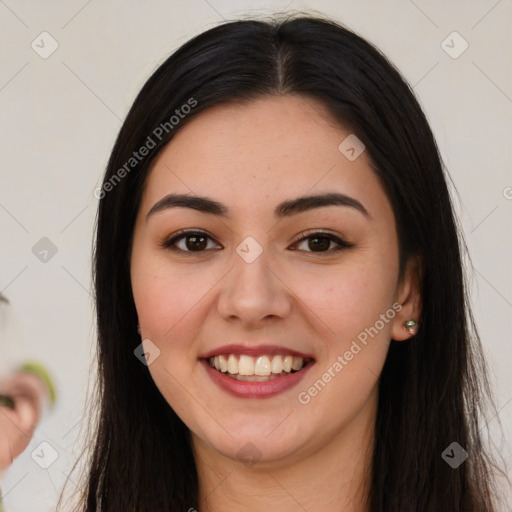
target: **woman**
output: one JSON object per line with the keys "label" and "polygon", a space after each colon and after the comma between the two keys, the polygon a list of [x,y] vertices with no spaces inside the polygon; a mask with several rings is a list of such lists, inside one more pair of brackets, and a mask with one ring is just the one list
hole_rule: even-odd
{"label": "woman", "polygon": [[136,98],[114,146],[102,186],[95,193],[100,200],[95,253],[95,280],[99,341],[99,419],[83,501],[77,510],[128,511],[320,510],[361,512],[496,511],[492,460],[482,447],[477,413],[488,388],[480,344],[467,303],[457,229],[437,147],[426,120],[408,85],[381,53],[360,37],[331,21],[305,16],[281,20],[230,22],[207,31],[185,44],[159,67]]}

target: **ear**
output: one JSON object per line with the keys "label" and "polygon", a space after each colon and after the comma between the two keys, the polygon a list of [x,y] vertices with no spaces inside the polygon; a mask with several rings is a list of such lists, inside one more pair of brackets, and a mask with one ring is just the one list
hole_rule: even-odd
{"label": "ear", "polygon": [[[420,327],[419,322],[422,307],[421,294],[422,268],[420,257],[415,256],[411,256],[407,262],[403,277],[397,286],[396,302],[401,305],[401,309],[397,313],[393,321],[392,332],[392,339],[398,341],[404,341],[414,336]],[[408,328],[403,324],[413,319],[417,324]]]}

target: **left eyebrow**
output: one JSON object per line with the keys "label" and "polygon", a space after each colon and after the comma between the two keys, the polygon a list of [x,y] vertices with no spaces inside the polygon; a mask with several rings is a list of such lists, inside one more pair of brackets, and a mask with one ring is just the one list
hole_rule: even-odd
{"label": "left eyebrow", "polygon": [[371,216],[361,202],[354,198],[345,194],[337,193],[327,193],[325,194],[304,196],[291,200],[283,202],[277,205],[274,215],[279,218],[288,217],[299,213],[317,208],[328,206],[342,206],[354,208],[365,216],[371,219]]}
{"label": "left eyebrow", "polygon": [[[278,218],[285,218],[306,211],[322,207],[331,206],[343,206],[353,208],[360,212],[367,217],[372,218],[361,202],[350,196],[339,193],[327,193],[325,194],[304,196],[282,202],[277,205],[274,211],[274,215]],[[186,194],[174,194],[172,193],[167,195],[154,204],[147,214],[146,219],[158,212],[171,208],[179,207],[190,208],[205,213],[223,217],[225,218],[229,217],[229,210],[227,206],[221,203],[204,196],[197,196]]]}

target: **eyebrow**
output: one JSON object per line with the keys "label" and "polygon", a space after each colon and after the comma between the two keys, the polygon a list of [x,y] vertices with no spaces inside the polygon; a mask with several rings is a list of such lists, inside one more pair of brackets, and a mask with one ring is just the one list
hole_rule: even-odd
{"label": "eyebrow", "polygon": [[[368,218],[372,218],[361,202],[350,196],[339,193],[327,193],[325,194],[303,196],[282,202],[277,205],[274,211],[274,216],[281,219],[287,217],[300,213],[322,207],[331,206],[339,206],[350,207],[358,211]],[[198,196],[186,194],[176,194],[172,193],[167,195],[154,204],[147,214],[146,221],[153,215],[164,210],[177,207],[181,207],[193,209],[205,213],[220,216],[225,218],[229,217],[229,211],[228,207],[221,203],[204,196]]]}

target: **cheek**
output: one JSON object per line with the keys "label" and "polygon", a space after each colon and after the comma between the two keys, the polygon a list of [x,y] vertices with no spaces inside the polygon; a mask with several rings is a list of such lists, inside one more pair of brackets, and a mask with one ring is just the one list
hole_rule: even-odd
{"label": "cheek", "polygon": [[182,391],[189,386],[194,373],[198,371],[194,341],[201,337],[201,328],[204,318],[204,308],[208,301],[207,292],[219,281],[212,276],[212,272],[194,269],[194,265],[171,265],[161,256],[141,255],[140,260],[134,259],[132,270],[132,289],[144,340],[149,338],[160,350],[159,356],[149,365],[148,369],[155,384],[175,412],[187,423],[190,413],[198,406],[193,394]]}
{"label": "cheek", "polygon": [[[395,291],[397,266],[381,258],[361,257],[355,256],[338,267],[323,268],[303,267],[293,279],[293,290],[305,305],[312,315],[316,315],[323,325],[322,332],[341,347],[366,329],[374,325],[377,320],[391,308]],[[391,332],[391,322],[386,322],[384,327],[379,325],[386,335]]]}
{"label": "cheek", "polygon": [[311,313],[310,318],[318,317],[314,330],[321,333],[322,354],[316,371],[301,387],[300,403],[304,404],[314,400],[319,412],[325,419],[340,416],[340,403],[345,414],[362,406],[367,400],[375,386],[388,352],[393,319],[396,314],[393,304],[395,289],[395,279],[399,268],[390,260],[376,257],[358,257],[337,269],[315,271],[316,276],[302,272],[302,281],[296,283],[295,289]]}
{"label": "cheek", "polygon": [[[171,265],[160,255],[142,254],[138,260],[134,260],[132,267],[132,288],[138,316],[145,337],[162,341],[166,338],[173,338],[177,341],[190,338],[190,322],[194,315],[194,310],[201,308],[201,301],[206,299],[207,294],[215,285],[218,281],[206,267],[200,269],[198,265]],[[179,330],[181,335],[185,325],[188,330],[188,335],[182,336],[176,336]]]}

